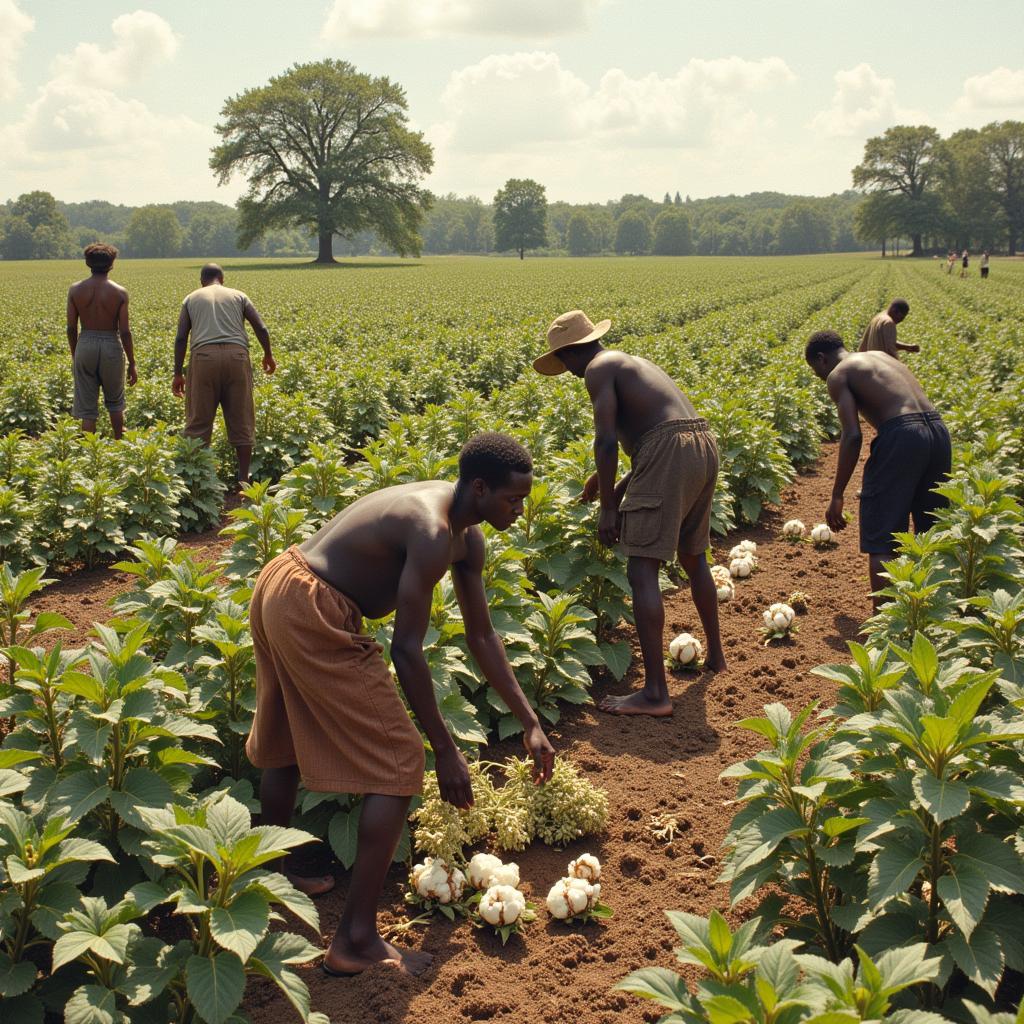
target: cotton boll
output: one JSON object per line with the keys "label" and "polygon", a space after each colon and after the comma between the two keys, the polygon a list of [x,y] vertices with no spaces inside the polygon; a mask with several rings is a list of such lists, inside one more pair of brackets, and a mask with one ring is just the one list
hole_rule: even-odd
{"label": "cotton boll", "polygon": [[763,619],[767,629],[779,632],[784,632],[790,628],[795,618],[795,612],[789,605],[782,603],[773,603],[763,614]]}
{"label": "cotton boll", "polygon": [[416,891],[422,898],[436,901],[443,904],[457,901],[461,898],[466,879],[464,875],[459,869],[450,867],[443,860],[428,857],[423,863],[414,867],[411,877]]}
{"label": "cotton boll", "polygon": [[520,885],[520,872],[518,864],[513,862],[503,864],[499,863],[498,867],[492,871],[490,882],[491,887],[497,886],[515,889]]}
{"label": "cotton boll", "polygon": [[745,578],[750,576],[754,568],[754,564],[748,556],[745,555],[731,559],[729,570],[732,577],[739,578]]}
{"label": "cotton boll", "polygon": [[716,585],[716,591],[719,602],[725,602],[729,601],[734,597],[735,589],[731,581],[730,582]]}
{"label": "cotton boll", "polygon": [[[471,859],[467,868],[467,874],[470,885],[475,889],[480,890],[486,889],[497,883],[493,880],[496,872],[504,866],[498,857],[487,853],[477,853]],[[517,881],[513,884],[518,886],[518,868],[516,868]]]}
{"label": "cotton boll", "polygon": [[669,643],[669,655],[673,660],[682,665],[690,664],[698,660],[702,653],[702,647],[698,639],[687,632],[679,635]]}
{"label": "cotton boll", "polygon": [[785,538],[792,540],[798,540],[804,537],[806,530],[804,523],[798,519],[793,519],[786,522],[782,529],[782,533]]}
{"label": "cotton boll", "polygon": [[547,908],[553,917],[563,920],[583,913],[592,908],[597,901],[600,893],[600,885],[596,886],[581,878],[567,877],[560,880],[549,892],[546,902]]}
{"label": "cotton boll", "polygon": [[822,546],[833,542],[833,533],[827,524],[822,523],[816,525],[811,531],[811,540],[815,545]]}
{"label": "cotton boll", "polygon": [[731,584],[731,575],[728,567],[720,565],[715,565],[710,568],[710,573],[714,582],[720,586],[724,584]]}
{"label": "cotton boll", "polygon": [[487,889],[480,901],[479,912],[484,921],[494,926],[498,927],[515,923],[525,910],[525,898],[516,888],[505,885],[496,885]]}
{"label": "cotton boll", "polygon": [[593,883],[600,879],[601,871],[601,866],[598,858],[590,854],[583,854],[571,861],[568,866],[568,876],[583,879]]}
{"label": "cotton boll", "polygon": [[751,540],[748,539],[740,542],[737,546],[740,550],[744,551],[752,555],[756,555],[757,549],[757,544]]}

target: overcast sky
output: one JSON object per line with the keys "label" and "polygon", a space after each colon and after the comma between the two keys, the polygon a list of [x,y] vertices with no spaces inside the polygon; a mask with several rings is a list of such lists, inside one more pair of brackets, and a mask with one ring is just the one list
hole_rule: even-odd
{"label": "overcast sky", "polygon": [[894,123],[931,123],[943,132],[1024,115],[1024,2],[1017,0],[492,0],[249,0],[243,3],[188,0],[142,0],[143,6],[112,0],[0,0],[0,200],[40,187],[68,201],[100,198],[132,205],[189,198],[235,201],[244,183],[218,187],[206,165],[222,101],[295,63],[332,57],[350,60],[360,71],[389,76],[406,87],[412,123],[435,145],[435,168],[427,183],[435,192],[475,193],[486,200],[510,176],[533,176],[547,186],[549,199],[598,201],[636,191],[660,199],[665,190],[698,196],[768,190],[822,195],[847,188],[867,137]]}

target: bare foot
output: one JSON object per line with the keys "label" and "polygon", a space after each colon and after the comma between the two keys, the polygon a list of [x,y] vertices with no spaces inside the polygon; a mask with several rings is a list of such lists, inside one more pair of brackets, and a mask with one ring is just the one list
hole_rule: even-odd
{"label": "bare foot", "polygon": [[326,952],[323,963],[324,970],[329,974],[357,974],[379,963],[386,964],[412,976],[419,976],[429,968],[433,960],[432,956],[426,952],[402,949],[386,942],[378,936],[375,942],[365,948],[356,949],[348,946],[339,946],[337,938]]}
{"label": "bare foot", "polygon": [[723,672],[727,666],[726,661],[724,657],[714,659],[710,658],[706,659],[703,668],[714,673]]}
{"label": "bare foot", "polygon": [[307,877],[287,873],[286,876],[295,888],[309,896],[318,896],[330,892],[335,886],[335,878],[331,875]]}
{"label": "bare foot", "polygon": [[673,707],[671,701],[667,698],[660,700],[650,700],[643,690],[624,696],[609,696],[604,698],[598,706],[599,710],[612,715],[645,715],[655,717],[670,717],[673,713]]}

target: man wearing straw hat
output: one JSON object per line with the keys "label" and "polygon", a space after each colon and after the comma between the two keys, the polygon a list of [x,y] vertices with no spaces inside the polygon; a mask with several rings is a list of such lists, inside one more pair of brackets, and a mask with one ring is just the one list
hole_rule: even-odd
{"label": "man wearing straw hat", "polygon": [[[628,572],[645,673],[644,689],[626,696],[607,697],[599,706],[606,712],[622,715],[644,714],[659,717],[672,715],[664,664],[664,610],[659,583],[660,565],[677,557],[690,582],[691,593],[707,638],[706,668],[721,672],[726,666],[719,630],[717,592],[704,554],[710,545],[710,514],[719,465],[717,446],[705,420],[698,417],[692,403],[663,370],[646,359],[603,348],[599,340],[612,325],[609,319],[594,325],[582,311],[576,310],[560,315],[547,330],[548,352],[532,364],[539,373],[552,376],[567,371],[584,380],[594,408],[596,473],[586,482],[582,497],[585,502],[600,496],[599,538],[606,545],[620,544],[628,559]],[[616,484],[619,444],[632,459],[632,469]]]}

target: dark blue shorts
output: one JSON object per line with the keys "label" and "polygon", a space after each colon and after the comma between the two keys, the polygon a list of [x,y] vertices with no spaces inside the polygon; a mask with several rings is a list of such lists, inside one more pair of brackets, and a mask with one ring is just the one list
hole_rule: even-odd
{"label": "dark blue shorts", "polygon": [[864,470],[860,502],[860,548],[863,553],[893,555],[896,547],[894,533],[907,531],[911,516],[916,533],[926,530],[933,524],[935,511],[947,504],[946,499],[933,491],[942,484],[950,473],[952,454],[950,437],[938,411],[898,416],[883,423],[871,445],[870,455]]}

